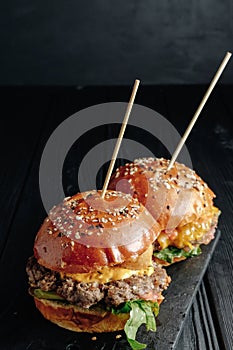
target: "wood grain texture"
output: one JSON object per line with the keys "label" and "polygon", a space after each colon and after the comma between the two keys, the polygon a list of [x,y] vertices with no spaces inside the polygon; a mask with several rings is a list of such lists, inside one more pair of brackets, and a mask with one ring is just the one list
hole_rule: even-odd
{"label": "wood grain texture", "polygon": [[[203,176],[209,179],[211,185],[215,190],[218,196],[216,202],[222,211],[220,222],[220,226],[222,233],[219,248],[214,254],[212,263],[209,267],[207,275],[209,296],[212,296],[212,305],[215,309],[215,317],[220,327],[221,327],[224,347],[222,348],[228,349],[232,347],[233,341],[232,323],[230,315],[233,315],[233,304],[232,289],[233,273],[232,250],[233,246],[232,233],[233,228],[232,217],[233,209],[232,205],[233,201],[232,172],[233,174],[232,151],[232,129],[229,125],[230,119],[233,115],[226,113],[227,105],[223,104],[216,98],[212,110],[213,116],[219,114],[215,123],[213,120],[212,132],[209,136],[209,140],[202,147],[198,146],[198,150],[206,157],[200,157],[199,162],[200,166],[203,170]],[[200,130],[198,138],[203,135]],[[210,165],[215,164],[215,167]]]}
{"label": "wood grain texture", "polygon": [[204,282],[202,283],[190,311],[185,323],[185,325],[177,345],[176,350],[194,350],[198,349],[205,350],[219,350],[222,348],[219,344],[218,335],[218,331],[215,327],[211,312],[208,298]]}
{"label": "wood grain texture", "polygon": [[[44,146],[50,134],[60,122],[78,110],[94,104],[112,101],[127,101],[130,87],[92,87],[79,90],[58,88],[54,89],[39,89],[35,91],[12,89],[10,94],[12,102],[11,113],[7,115],[6,130],[10,130],[12,116],[19,110],[21,116],[30,114],[31,108],[37,107],[35,118],[27,123],[30,130],[26,133],[19,122],[15,122],[16,127],[15,138],[18,147],[5,147],[8,134],[1,130],[1,144],[3,151],[3,158],[5,166],[1,168],[0,185],[2,209],[1,216],[4,250],[0,262],[0,270],[4,283],[1,287],[1,319],[4,325],[5,337],[4,350],[23,349],[43,349],[45,345],[40,334],[44,332],[51,334],[50,348],[59,349],[62,339],[66,342],[62,349],[80,349],[79,345],[70,333],[60,330],[58,337],[57,327],[49,324],[39,317],[30,298],[26,293],[27,285],[25,267],[27,257],[31,255],[34,237],[45,215],[45,211],[41,202],[38,183],[38,171],[40,159]],[[232,122],[233,112],[232,101],[233,87],[217,86],[187,142],[195,170],[205,179],[217,195],[216,203],[222,211],[219,226],[222,234],[200,289],[185,323],[185,327],[176,349],[226,350],[231,349],[233,342],[232,322],[233,308],[232,236],[233,224],[232,220],[233,208],[232,174],[233,170],[232,153],[233,127]],[[137,102],[155,109],[171,121],[177,128],[180,133],[184,131],[205,90],[205,86],[151,87],[142,86]],[[65,181],[66,191],[76,191],[76,184],[71,186],[77,170],[78,158],[83,156],[88,149],[107,135],[116,136],[120,130],[108,128],[105,134],[94,137],[94,133],[89,134],[88,143],[85,136],[81,141],[82,146],[75,162],[71,160],[76,153],[71,153],[66,165],[70,172],[65,173],[67,181]],[[144,140],[148,147],[153,140],[147,135],[146,139],[138,130],[128,128],[126,132],[140,141]],[[164,148],[154,143],[154,155],[162,156]],[[20,322],[27,336],[23,337],[17,333],[17,326]],[[33,322],[37,328],[31,334],[27,332]],[[126,349],[123,339],[118,345],[116,349]],[[8,336],[11,340],[11,346],[7,345]],[[100,175],[99,184],[104,179]],[[112,341],[109,334],[108,345]],[[29,131],[29,138],[25,139]],[[87,343],[91,340],[87,337]]]}
{"label": "wood grain texture", "polygon": [[[206,278],[208,282],[208,294],[210,298],[214,321],[219,329],[221,329],[221,349],[230,349],[233,343],[232,330],[233,299],[232,296],[232,273],[233,269],[232,262],[232,244],[233,246],[232,233],[233,226],[231,220],[233,211],[232,182],[232,173],[233,169],[232,156],[232,137],[233,133],[232,126],[232,111],[230,95],[233,93],[231,89],[224,95],[224,89],[218,87],[211,98],[193,132],[188,143],[192,158],[195,170],[204,178],[215,192],[217,196],[216,203],[222,211],[219,224],[222,234],[218,248],[215,252],[211,263],[208,270]],[[188,100],[182,108],[185,116],[188,110]],[[176,104],[173,109],[176,110]]]}

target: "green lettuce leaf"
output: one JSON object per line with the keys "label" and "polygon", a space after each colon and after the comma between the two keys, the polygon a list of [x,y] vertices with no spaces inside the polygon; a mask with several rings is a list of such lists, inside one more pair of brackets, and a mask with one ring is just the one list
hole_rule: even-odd
{"label": "green lettuce leaf", "polygon": [[60,300],[64,301],[65,299],[54,292],[50,291],[44,291],[38,288],[39,289],[34,289],[33,294],[34,292],[35,297],[39,298],[40,299],[56,300]]}
{"label": "green lettuce leaf", "polygon": [[176,247],[170,246],[160,251],[156,251],[152,254],[156,257],[161,260],[163,260],[169,263],[173,263],[174,259],[174,258],[178,258],[183,257],[188,258],[199,255],[201,254],[201,250],[200,247],[196,247],[188,252],[183,249],[180,249]]}
{"label": "green lettuce leaf", "polygon": [[147,330],[156,331],[156,325],[155,316],[157,316],[159,311],[159,307],[158,303],[150,302],[152,301],[138,300],[133,301],[129,301],[123,304],[122,308],[112,309],[112,312],[116,314],[129,312],[130,316],[125,325],[124,330],[126,334],[127,339],[132,349],[135,350],[145,349],[147,345],[139,342],[134,338],[136,338],[136,334],[139,328],[142,324],[146,325]]}

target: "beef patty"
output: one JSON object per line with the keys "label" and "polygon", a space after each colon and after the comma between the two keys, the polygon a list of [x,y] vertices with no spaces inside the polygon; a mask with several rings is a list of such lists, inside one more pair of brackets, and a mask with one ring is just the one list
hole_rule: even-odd
{"label": "beef patty", "polygon": [[39,288],[44,291],[53,291],[71,303],[75,304],[84,308],[88,308],[93,305],[101,301],[102,302],[109,306],[117,306],[124,302],[131,300],[139,299],[154,300],[161,299],[161,292],[169,286],[170,278],[167,274],[165,269],[154,263],[154,271],[152,275],[148,276],[147,275],[141,276],[134,275],[126,279],[104,283],[95,282],[89,283],[79,282],[69,277],[62,278],[59,272],[55,272],[40,265],[37,261],[34,256],[29,258],[26,269],[29,279],[29,284],[31,288]]}

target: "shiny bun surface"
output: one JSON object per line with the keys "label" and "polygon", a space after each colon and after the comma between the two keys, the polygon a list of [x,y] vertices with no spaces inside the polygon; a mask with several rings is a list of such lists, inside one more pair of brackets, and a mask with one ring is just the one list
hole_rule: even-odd
{"label": "shiny bun surface", "polygon": [[101,191],[90,191],[77,194],[71,197],[65,198],[63,202],[52,208],[52,209],[42,225],[36,237],[34,245],[34,255],[40,264],[52,270],[67,273],[84,273],[94,271],[100,267],[108,266],[110,267],[137,259],[142,253],[146,251],[159,234],[160,228],[158,224],[144,207],[137,199],[122,193],[108,190],[103,200],[100,195]]}
{"label": "shiny bun surface", "polygon": [[163,230],[173,230],[173,229],[194,221],[210,210],[213,205],[213,199],[215,195],[205,182],[191,169],[182,164],[176,162],[168,172],[167,169],[170,161],[163,158],[143,158],[137,159],[133,162],[120,167],[112,176],[109,185],[109,189],[121,191],[130,194],[141,202],[158,222]]}

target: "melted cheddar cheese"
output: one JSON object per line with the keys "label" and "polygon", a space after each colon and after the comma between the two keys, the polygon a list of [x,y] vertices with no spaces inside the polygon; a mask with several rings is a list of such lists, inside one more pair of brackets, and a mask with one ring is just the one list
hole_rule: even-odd
{"label": "melted cheddar cheese", "polygon": [[173,239],[171,239],[171,235],[167,234],[166,232],[162,231],[157,239],[157,240],[162,250],[171,245],[181,249],[185,247],[190,247],[188,248],[193,249],[194,247],[191,242],[198,242],[204,234],[206,234],[210,229],[213,221],[213,217],[218,216],[220,213],[219,209],[215,207],[212,207],[211,210],[201,217],[195,222],[189,223],[181,227],[177,227],[175,234],[173,232]]}
{"label": "melted cheddar cheese", "polygon": [[107,267],[107,266],[100,268],[96,271],[87,273],[83,273],[69,274],[60,273],[62,279],[64,276],[69,277],[79,282],[91,283],[92,282],[107,283],[111,281],[124,279],[127,278],[131,277],[133,275],[137,275],[139,276],[146,275],[150,276],[154,271],[154,269],[152,265],[152,260],[151,263],[146,269],[137,270],[133,270],[119,267]]}

